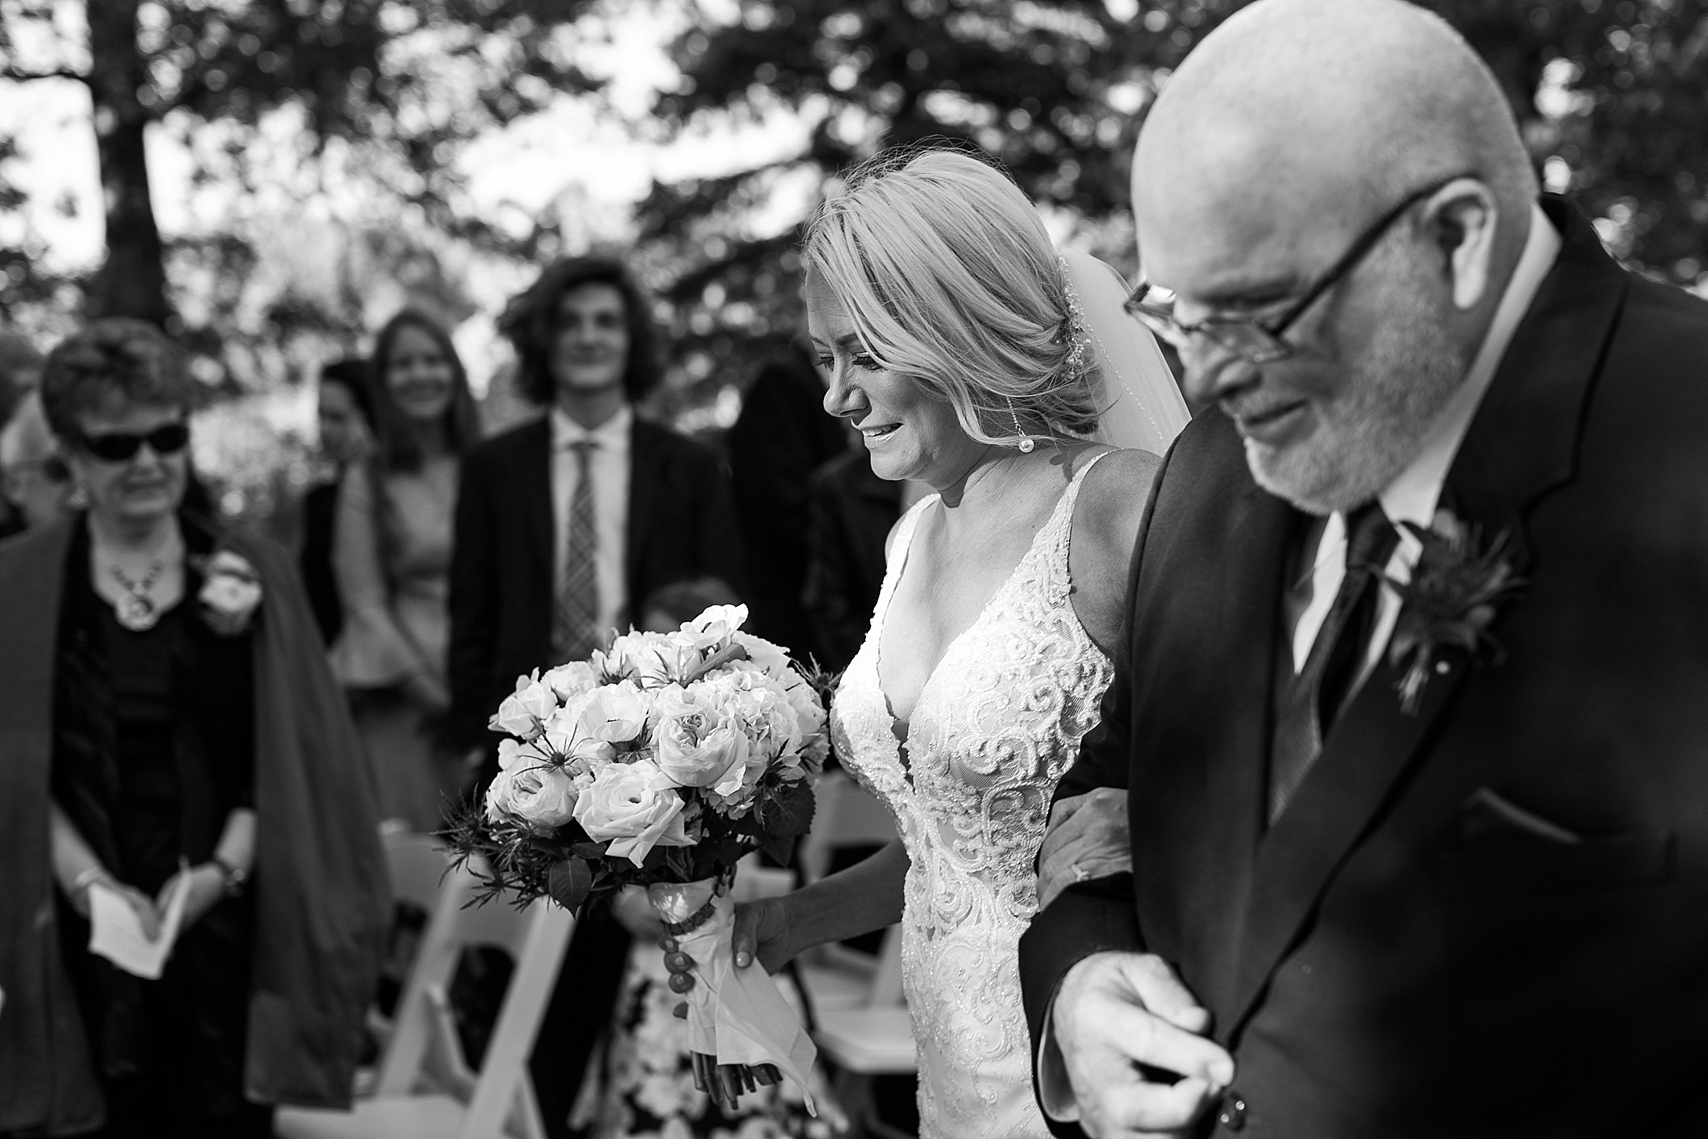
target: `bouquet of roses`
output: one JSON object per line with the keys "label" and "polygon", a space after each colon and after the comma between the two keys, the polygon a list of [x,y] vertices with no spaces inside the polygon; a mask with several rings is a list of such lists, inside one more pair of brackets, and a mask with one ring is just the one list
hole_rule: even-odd
{"label": "bouquet of roses", "polygon": [[756,848],[784,864],[813,817],[813,787],[829,750],[825,709],[828,682],[821,673],[796,666],[781,647],[740,630],[748,614],[743,606],[715,606],[672,633],[628,633],[591,658],[523,677],[489,723],[500,733],[499,771],[480,806],[470,807],[449,832],[453,848],[466,860],[473,856],[490,894],[507,891],[522,902],[547,894],[571,909],[628,885],[643,885],[664,924],[666,952],[691,956],[694,983],[685,993],[697,1084],[722,1103],[788,1073],[805,1090],[815,1050],[792,1008],[762,969],[734,970],[730,961],[733,907],[729,894],[737,861]]}

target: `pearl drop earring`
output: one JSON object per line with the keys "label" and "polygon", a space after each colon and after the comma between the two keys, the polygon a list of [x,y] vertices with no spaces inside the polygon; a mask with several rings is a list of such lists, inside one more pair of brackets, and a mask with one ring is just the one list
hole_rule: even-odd
{"label": "pearl drop earring", "polygon": [[1016,434],[1019,438],[1018,449],[1022,454],[1029,454],[1035,449],[1035,441],[1021,427],[1017,414],[1011,399],[1007,401]]}

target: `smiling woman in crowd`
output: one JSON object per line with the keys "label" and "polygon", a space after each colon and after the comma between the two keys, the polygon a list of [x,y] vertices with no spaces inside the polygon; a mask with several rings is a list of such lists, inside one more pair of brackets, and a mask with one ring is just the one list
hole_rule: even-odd
{"label": "smiling woman in crowd", "polygon": [[463,771],[455,755],[436,745],[438,724],[450,706],[445,667],[450,624],[447,609],[454,509],[462,457],[479,437],[477,410],[462,366],[444,326],[417,310],[406,310],[393,317],[378,334],[373,359],[377,445],[369,462],[352,464],[340,491],[334,541],[334,570],[345,609],[345,626],[332,654],[334,669],[352,694],[354,710],[384,817],[403,819],[418,831],[438,830],[446,802],[460,791]]}
{"label": "smiling woman in crowd", "polygon": [[[378,960],[386,891],[374,810],[350,721],[327,668],[298,579],[280,551],[184,509],[193,383],[175,346],[153,325],[107,318],[66,339],[46,360],[41,403],[88,509],[34,528],[0,550],[0,861],[7,875],[0,899],[0,1132],[231,1137],[270,1135],[272,1103],[346,1103]],[[181,922],[163,973],[147,980],[90,951],[92,905],[105,901],[153,935],[181,894]]]}

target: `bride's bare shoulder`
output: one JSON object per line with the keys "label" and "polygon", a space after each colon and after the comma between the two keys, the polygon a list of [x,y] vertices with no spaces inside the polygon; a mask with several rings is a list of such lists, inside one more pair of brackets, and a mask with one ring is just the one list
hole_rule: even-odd
{"label": "bride's bare shoulder", "polygon": [[1075,506],[1073,542],[1077,545],[1105,546],[1124,561],[1131,553],[1161,460],[1146,450],[1129,449],[1109,451],[1087,474]]}
{"label": "bride's bare shoulder", "polygon": [[1075,504],[1069,557],[1076,611],[1089,636],[1109,653],[1120,628],[1130,562],[1142,520],[1161,459],[1143,450],[1117,450],[1100,459],[1087,475]]}

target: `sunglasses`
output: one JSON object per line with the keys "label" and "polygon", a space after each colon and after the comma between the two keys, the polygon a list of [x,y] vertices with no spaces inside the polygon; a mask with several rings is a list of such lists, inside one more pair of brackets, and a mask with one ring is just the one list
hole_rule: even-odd
{"label": "sunglasses", "polygon": [[174,454],[182,450],[189,442],[190,430],[187,423],[178,422],[164,425],[144,434],[124,433],[85,434],[78,437],[77,441],[80,448],[96,458],[108,462],[124,462],[132,460],[145,442],[156,455],[163,456]]}

